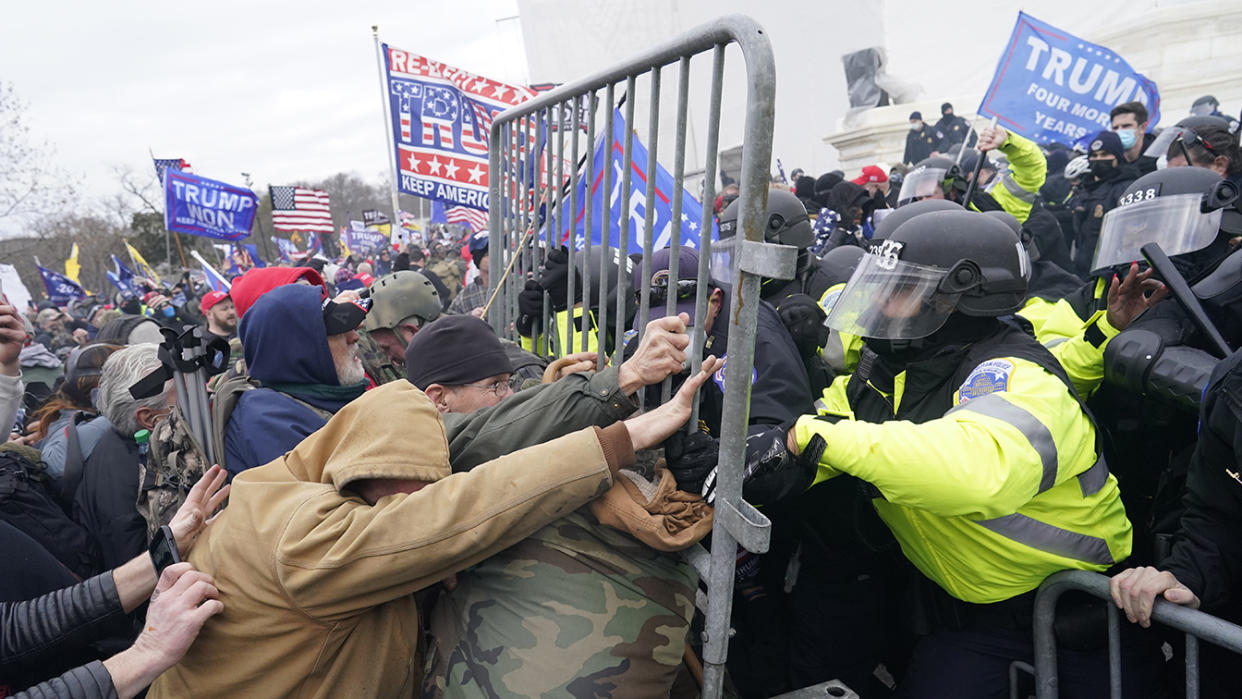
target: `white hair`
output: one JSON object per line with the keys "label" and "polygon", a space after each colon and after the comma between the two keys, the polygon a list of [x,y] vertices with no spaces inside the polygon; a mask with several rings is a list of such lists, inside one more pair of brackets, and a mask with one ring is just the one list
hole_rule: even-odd
{"label": "white hair", "polygon": [[159,395],[142,399],[135,399],[130,392],[130,387],[161,366],[161,361],[158,356],[158,345],[151,343],[142,343],[128,346],[114,353],[107,359],[102,368],[97,405],[101,414],[107,418],[117,432],[130,437],[141,428],[137,421],[136,412],[141,408],[145,407],[157,410],[167,405],[168,394],[172,386],[172,381],[166,382],[164,389]]}

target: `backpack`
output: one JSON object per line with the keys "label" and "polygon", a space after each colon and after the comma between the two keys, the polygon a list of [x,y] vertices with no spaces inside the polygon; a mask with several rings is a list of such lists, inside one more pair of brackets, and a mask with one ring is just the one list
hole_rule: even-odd
{"label": "backpack", "polygon": [[[216,388],[211,408],[211,417],[212,437],[218,465],[227,469],[225,443],[226,432],[230,417],[242,393],[263,387],[260,382],[246,375],[231,377],[219,384]],[[287,398],[297,402],[321,417],[326,421],[332,417],[332,413],[285,393],[281,393]]]}
{"label": "backpack", "polygon": [[209,467],[203,448],[193,436],[185,419],[178,408],[172,412],[167,419],[156,424],[150,438],[146,462],[140,465],[140,488],[136,506],[146,523],[148,542],[152,541],[161,526],[167,525],[184,502],[189,491]]}
{"label": "backpack", "polygon": [[0,519],[10,524],[35,540],[76,575],[84,579],[96,574],[98,556],[92,539],[84,527],[73,520],[59,501],[56,490],[47,474],[43,463],[28,457],[21,448],[0,447]]}

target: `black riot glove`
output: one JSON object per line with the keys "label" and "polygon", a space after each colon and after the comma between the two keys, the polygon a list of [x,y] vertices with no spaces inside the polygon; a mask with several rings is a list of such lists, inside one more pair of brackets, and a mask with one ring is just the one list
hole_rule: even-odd
{"label": "black riot glove", "polygon": [[680,490],[696,494],[702,492],[705,479],[715,470],[718,459],[718,441],[705,432],[697,431],[688,434],[683,430],[678,430],[663,443],[666,465],[674,477]]}
{"label": "black riot glove", "polygon": [[544,290],[537,280],[528,280],[523,291],[518,294],[518,304],[519,314],[515,324],[518,333],[525,337],[533,337],[537,325],[541,325],[543,310],[543,304]]}
{"label": "black riot glove", "polygon": [[569,257],[567,248],[563,246],[549,250],[540,277],[540,283],[548,295],[553,309],[558,312],[567,309],[567,298],[568,276],[571,272],[568,262]]}
{"label": "black riot glove", "polygon": [[823,309],[816,301],[806,294],[793,294],[781,301],[777,310],[780,318],[792,337],[799,354],[803,359],[815,357],[829,339],[829,329],[824,323],[827,316]]}
{"label": "black riot glove", "polygon": [[[745,459],[743,474],[743,498],[754,505],[766,505],[775,503],[805,491],[813,482],[821,456],[827,444],[820,435],[815,435],[801,453],[795,456],[789,452],[787,445],[787,435],[792,423],[787,423],[750,434],[746,441]],[[714,468],[706,479],[703,490],[703,497],[710,503],[714,502],[716,479],[717,474]]]}

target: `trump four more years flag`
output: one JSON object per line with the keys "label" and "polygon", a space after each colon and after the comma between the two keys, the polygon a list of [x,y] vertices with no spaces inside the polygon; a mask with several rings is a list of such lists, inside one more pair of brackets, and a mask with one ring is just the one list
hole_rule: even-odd
{"label": "trump four more years flag", "polygon": [[1057,142],[1069,145],[1084,145],[1097,133],[1110,127],[1110,110],[1123,102],[1137,101],[1145,105],[1149,114],[1148,129],[1158,124],[1160,99],[1157,86],[1109,49],[1086,41],[1020,12],[1017,22],[978,112],[981,116],[996,117],[1000,125],[1038,143]]}
{"label": "trump four more years flag", "polygon": [[182,171],[170,170],[165,173],[165,217],[167,230],[231,241],[235,241],[249,235],[257,207],[257,198],[252,191]]}
{"label": "trump four more years flag", "polygon": [[496,113],[526,100],[536,93],[528,88],[510,85],[446,65],[385,44],[383,49],[400,192],[484,210],[488,209],[488,143],[490,129]]}

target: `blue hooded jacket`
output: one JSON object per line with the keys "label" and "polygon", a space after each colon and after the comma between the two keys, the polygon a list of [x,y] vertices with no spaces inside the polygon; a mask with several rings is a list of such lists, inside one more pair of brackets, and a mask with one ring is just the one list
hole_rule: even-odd
{"label": "blue hooded jacket", "polygon": [[225,436],[227,470],[232,474],[267,463],[289,451],[304,438],[324,425],[325,418],[302,403],[307,403],[329,413],[334,413],[365,391],[366,383],[349,386],[340,386],[329,346],[322,313],[322,289],[316,286],[284,285],[265,293],[243,316],[239,329],[249,376],[265,386],[242,393],[229,419]]}

